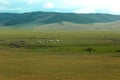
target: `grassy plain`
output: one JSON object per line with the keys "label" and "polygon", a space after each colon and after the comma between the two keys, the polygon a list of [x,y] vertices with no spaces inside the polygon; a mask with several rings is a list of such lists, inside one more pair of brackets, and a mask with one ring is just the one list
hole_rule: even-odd
{"label": "grassy plain", "polygon": [[[5,30],[7,29],[1,29],[0,32],[0,80],[119,80],[120,78],[119,73],[120,75],[120,31],[94,31],[96,30],[88,31],[50,31],[30,30],[23,30],[11,29]],[[26,46],[20,45],[20,47],[19,48],[15,46],[10,46],[9,43],[17,43],[20,41],[24,41],[25,45],[28,45]],[[60,40],[64,40],[61,42],[55,42],[56,39]],[[44,41],[50,41],[48,40],[53,40],[53,42],[43,42]],[[87,50],[88,48],[92,48],[92,51]],[[42,41],[43,43],[38,43],[38,41]]]}

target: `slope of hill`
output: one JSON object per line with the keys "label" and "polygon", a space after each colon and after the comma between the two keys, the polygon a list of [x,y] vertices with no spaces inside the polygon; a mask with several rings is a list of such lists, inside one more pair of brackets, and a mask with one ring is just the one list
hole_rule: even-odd
{"label": "slope of hill", "polygon": [[21,25],[30,24],[34,25],[39,24],[37,25],[45,24],[49,24],[60,23],[65,22],[81,24],[96,23],[107,22],[111,22],[120,20],[120,16],[118,15],[102,14],[97,14],[99,13],[93,14],[79,14],[69,13],[65,13],[49,12],[32,12],[30,13],[0,13],[0,25],[3,26],[12,26]]}
{"label": "slope of hill", "polygon": [[[54,30],[58,30],[56,31],[61,30],[66,30],[64,31],[68,30],[66,31],[73,30],[120,30],[120,21],[116,21],[116,22],[101,23],[97,23],[83,24],[79,24],[68,22],[55,23],[51,24],[42,25],[38,26],[40,25],[32,26],[31,28],[38,30],[48,30],[49,31]],[[30,26],[28,26],[29,27],[30,29]],[[23,27],[24,29],[24,26]]]}

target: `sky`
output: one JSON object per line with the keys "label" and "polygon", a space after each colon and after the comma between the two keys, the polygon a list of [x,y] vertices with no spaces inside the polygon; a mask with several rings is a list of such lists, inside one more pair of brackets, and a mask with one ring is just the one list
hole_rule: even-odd
{"label": "sky", "polygon": [[120,0],[0,0],[0,12],[21,13],[28,12],[39,11],[54,12],[67,12],[68,14],[68,12],[72,13],[70,12],[75,13],[103,13],[116,14],[120,15]]}

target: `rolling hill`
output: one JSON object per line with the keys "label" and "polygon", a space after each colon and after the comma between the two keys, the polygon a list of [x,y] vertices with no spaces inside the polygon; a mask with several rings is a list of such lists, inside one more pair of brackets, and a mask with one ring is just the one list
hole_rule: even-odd
{"label": "rolling hill", "polygon": [[24,29],[27,28],[25,29],[29,29],[46,30],[50,31],[53,30],[120,30],[120,15],[103,14],[98,13],[94,14],[82,14],[66,13],[49,12],[32,12],[28,13],[0,13],[0,26],[1,28],[5,28],[22,29],[20,28]]}
{"label": "rolling hill", "polygon": [[[120,30],[120,21],[115,21],[115,22],[101,23],[97,23],[83,24],[78,24],[69,22],[55,23],[43,25],[39,25],[33,26],[30,27],[30,25],[28,26],[27,24],[26,28],[27,28],[31,28],[36,30],[40,30],[44,31],[45,30],[50,31],[54,31],[52,30],[56,31],[60,30],[65,31],[63,30],[67,31],[76,30],[74,31],[81,30]],[[23,27],[19,26],[22,28],[25,28],[23,25]]]}
{"label": "rolling hill", "polygon": [[65,13],[49,12],[31,12],[29,13],[0,13],[0,25],[3,26],[10,26],[23,25],[27,24],[28,26],[28,24],[33,25],[37,25],[50,24],[54,24],[59,23],[59,24],[61,23],[62,25],[62,22],[67,22],[75,24],[81,24],[96,23],[103,23],[116,21],[120,20],[120,15],[103,14],[95,13],[97,14],[79,14],[69,13]]}

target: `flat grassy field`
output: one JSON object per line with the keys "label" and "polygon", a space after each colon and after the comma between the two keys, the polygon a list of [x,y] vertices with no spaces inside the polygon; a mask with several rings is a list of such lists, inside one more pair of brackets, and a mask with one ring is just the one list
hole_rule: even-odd
{"label": "flat grassy field", "polygon": [[7,29],[1,29],[0,32],[0,80],[120,80],[120,75],[119,77],[120,71],[120,31],[68,31],[50,31],[30,30],[19,30],[11,29],[5,30]]}

